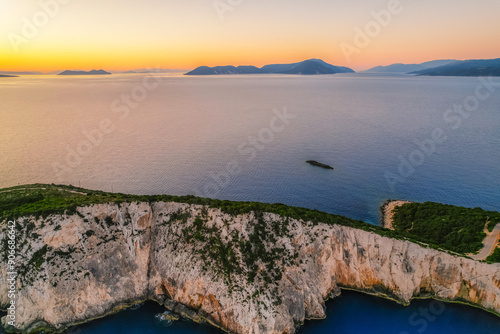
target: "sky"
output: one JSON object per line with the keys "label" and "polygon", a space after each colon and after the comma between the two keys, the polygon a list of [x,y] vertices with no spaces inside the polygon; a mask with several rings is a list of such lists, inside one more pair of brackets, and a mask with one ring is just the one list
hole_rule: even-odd
{"label": "sky", "polygon": [[395,63],[417,63],[437,59],[476,59],[500,57],[500,0],[239,0],[0,0],[0,71],[39,71],[46,72],[69,69],[89,70],[93,69],[126,70],[150,67],[189,69],[202,65],[249,65],[262,66],[266,64],[295,62],[311,58],[320,58],[335,65],[347,66],[357,70]]}

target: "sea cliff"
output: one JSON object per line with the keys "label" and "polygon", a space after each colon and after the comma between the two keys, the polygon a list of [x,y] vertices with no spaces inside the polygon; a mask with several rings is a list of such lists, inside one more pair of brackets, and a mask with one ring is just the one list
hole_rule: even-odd
{"label": "sea cliff", "polygon": [[[228,214],[220,209],[202,205],[160,201],[146,202],[96,204],[78,207],[75,213],[48,215],[44,217],[28,216],[17,218],[17,291],[16,328],[23,332],[60,332],[70,327],[111,313],[144,300],[155,300],[177,313],[197,321],[206,321],[227,331],[237,333],[294,333],[305,319],[325,318],[325,300],[341,293],[341,287],[374,294],[407,304],[415,297],[431,297],[444,300],[464,302],[500,314],[500,264],[489,264],[423,247],[409,241],[394,239],[352,227],[283,217],[273,213],[253,212],[242,214]],[[4,310],[9,303],[6,266],[0,266],[0,305]],[[0,239],[4,259],[8,225],[4,219]]]}

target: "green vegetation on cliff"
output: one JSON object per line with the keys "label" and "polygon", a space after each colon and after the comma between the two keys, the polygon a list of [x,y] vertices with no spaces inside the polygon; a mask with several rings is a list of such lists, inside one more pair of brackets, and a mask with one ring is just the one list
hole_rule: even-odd
{"label": "green vegetation on cliff", "polygon": [[159,195],[132,195],[91,190],[71,186],[59,185],[34,184],[14,187],[0,190],[0,216],[1,220],[31,215],[45,217],[51,214],[74,214],[78,206],[107,203],[154,202],[176,202],[180,203],[204,205],[214,208],[218,208],[228,214],[235,215],[253,212],[266,212],[278,214],[282,216],[318,223],[335,224],[343,225],[374,232],[388,237],[401,238],[398,233],[361,221],[320,211],[297,207],[292,207],[282,204],[275,204],[252,202],[239,202],[196,197],[191,195],[183,196]]}
{"label": "green vegetation on cliff", "polygon": [[[258,213],[269,212],[285,217],[317,223],[336,224],[360,229],[391,238],[408,240],[434,248],[450,251],[462,254],[473,253],[480,249],[485,235],[483,230],[487,221],[490,231],[500,220],[500,213],[476,208],[472,209],[428,202],[424,203],[409,203],[395,209],[394,220],[394,231],[360,221],[329,213],[298,207],[292,207],[282,204],[275,204],[252,202],[240,202],[203,198],[193,196],[149,195],[132,195],[91,190],[71,186],[59,185],[34,184],[13,187],[0,190],[0,221],[30,215],[46,217],[51,214],[74,214],[78,206],[107,203],[154,202],[173,202],[202,205],[212,208],[219,208],[222,212],[233,215],[244,214],[252,212]],[[188,237],[201,241],[207,236],[199,220],[194,231],[186,231]],[[215,247],[211,253],[210,249],[206,256],[221,257],[232,256],[221,247]],[[231,272],[230,264],[224,264],[224,272]],[[240,245],[244,251],[246,245]],[[217,244],[215,238],[212,243]]]}
{"label": "green vegetation on cliff", "polygon": [[[442,220],[451,212],[435,210],[436,203],[425,203],[417,208],[417,212],[400,210],[401,232],[389,230],[352,219],[318,211],[275,204],[213,200],[191,196],[139,196],[101,192],[68,186],[46,185],[29,185],[0,190],[0,232],[3,236],[1,255],[6,256],[6,218],[23,217],[16,226],[20,232],[16,234],[19,268],[18,288],[36,292],[45,283],[52,287],[49,291],[66,293],[75,287],[95,286],[85,282],[103,282],[116,292],[129,289],[122,277],[140,277],[136,281],[145,282],[151,277],[156,283],[161,274],[161,289],[156,289],[160,297],[175,306],[174,291],[183,291],[191,285],[204,290],[207,282],[217,282],[213,291],[222,291],[215,300],[231,297],[231,305],[242,304],[245,310],[254,308],[260,316],[276,316],[283,313],[277,306],[283,305],[293,311],[297,303],[309,303],[300,289],[303,283],[318,276],[328,280],[331,271],[339,272],[339,287],[351,287],[350,269],[358,267],[363,272],[377,273],[376,279],[367,274],[360,277],[367,280],[355,288],[397,300],[403,300],[397,289],[389,289],[383,282],[398,277],[404,287],[407,275],[417,271],[417,278],[434,259],[450,259],[451,266],[441,265],[431,273],[430,281],[441,277],[455,284],[456,267],[470,275],[463,279],[464,293],[457,297],[469,296],[469,282],[479,277],[495,288],[488,276],[478,272],[471,274],[469,268],[487,265],[473,263],[389,240],[339,227],[330,228],[324,224],[345,225],[390,237],[422,243],[423,237],[411,233],[420,217],[419,208],[423,209],[422,219],[426,221],[433,214]],[[433,289],[423,282],[419,296],[432,296]],[[401,263],[390,268],[390,272],[377,270],[381,263]],[[316,281],[304,291],[323,297],[315,288]],[[476,209],[464,209],[474,211],[473,219],[483,219],[483,212]],[[111,203],[98,208],[76,208],[97,203]],[[413,264],[423,254],[428,264]],[[493,262],[498,261],[499,250],[487,260]],[[493,224],[498,217],[488,213],[487,219]],[[199,306],[188,304],[193,307],[192,314],[196,315]],[[426,240],[432,248],[443,247]],[[454,213],[465,210],[445,207]],[[193,285],[191,277],[203,279]],[[403,230],[405,222],[411,218],[409,227]],[[373,268],[370,259],[374,257],[378,259]],[[145,294],[150,292],[148,282],[144,287]],[[141,205],[123,205],[141,201]],[[73,216],[52,216],[52,214],[65,214]],[[190,205],[181,205],[170,202],[185,203]],[[76,234],[79,239],[70,241]]]}
{"label": "green vegetation on cliff", "polygon": [[489,263],[500,263],[500,246],[494,250],[494,252],[485,260]]}
{"label": "green vegetation on cliff", "polygon": [[[212,223],[213,217],[208,215],[208,211],[204,206],[199,214],[192,218],[192,212],[183,210],[165,217],[163,224],[175,228],[168,230],[168,235],[176,239],[172,244],[172,255],[176,252],[179,245],[191,245],[196,256],[203,264],[203,269],[206,270],[210,267],[231,289],[238,289],[238,279],[242,278],[249,284],[257,283],[268,293],[272,295],[275,303],[279,305],[282,301],[275,284],[282,279],[282,267],[298,265],[297,253],[286,249],[284,245],[279,242],[280,238],[288,235],[290,222],[289,218],[281,218],[270,221],[266,221],[262,212],[253,212],[252,223],[243,231],[234,230],[226,234]],[[181,227],[182,233],[177,233],[175,229]]]}
{"label": "green vegetation on cliff", "polygon": [[113,202],[148,201],[148,198],[144,196],[138,196],[89,190],[71,186],[35,184],[12,187],[0,190],[0,217],[9,219],[24,216],[32,215],[45,217],[51,214],[65,213],[75,213],[78,206],[83,206],[92,204]]}
{"label": "green vegetation on cliff", "polygon": [[486,236],[484,229],[487,222],[489,222],[487,226],[491,232],[495,225],[500,223],[500,212],[486,211],[480,208],[468,208],[429,202],[423,203],[407,203],[395,208],[393,219],[393,228],[404,236],[426,243],[431,243],[452,251],[459,253],[474,253],[480,250],[483,246],[482,241]]}

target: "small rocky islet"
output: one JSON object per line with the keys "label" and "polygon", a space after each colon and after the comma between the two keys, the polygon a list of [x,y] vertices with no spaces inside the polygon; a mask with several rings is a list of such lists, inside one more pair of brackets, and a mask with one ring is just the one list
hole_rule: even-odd
{"label": "small rocky islet", "polygon": [[314,160],[308,160],[305,162],[313,166],[319,167],[324,169],[333,170],[334,168],[326,164],[318,162]]}

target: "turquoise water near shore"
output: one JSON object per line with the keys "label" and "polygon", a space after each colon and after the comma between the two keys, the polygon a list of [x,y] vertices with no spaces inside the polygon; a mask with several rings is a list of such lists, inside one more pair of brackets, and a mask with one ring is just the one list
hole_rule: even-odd
{"label": "turquoise water near shore", "polygon": [[[136,74],[96,78],[68,78],[52,76],[28,76],[0,82],[0,100],[2,104],[2,127],[0,133],[0,187],[31,183],[62,183],[103,190],[139,194],[195,194],[224,199],[278,202],[340,214],[376,224],[380,223],[379,206],[390,197],[415,201],[431,201],[500,211],[500,87],[464,118],[452,110],[470,99],[480,83],[477,78],[433,78],[407,76],[345,75],[304,77],[294,76],[250,76],[190,77],[157,75],[159,85],[131,107],[123,103],[120,99],[142,85],[145,76]],[[308,322],[300,332],[357,333],[418,333],[419,326],[408,324],[411,314],[429,306],[430,301],[418,301],[406,309],[394,303],[354,293],[344,293],[344,297],[328,302],[329,319]],[[181,322],[168,328],[156,328],[151,319],[159,311],[150,305],[141,310],[124,312],[81,327],[83,333],[206,333],[214,330],[188,322]],[[424,333],[494,333],[500,326],[500,318],[466,306],[446,304],[446,311],[425,329]],[[95,134],[103,120],[109,120],[114,129],[89,145],[89,134]],[[305,160],[316,160],[335,167],[333,172],[305,164]],[[426,146],[436,129],[442,129],[446,140]],[[392,188],[386,180],[387,172],[402,178]],[[292,116],[286,123],[276,120],[276,114],[283,116],[285,111]],[[62,174],[54,170],[54,164],[66,166]],[[410,158],[416,163],[412,171],[407,169]],[[237,172],[228,172],[228,166],[238,166]],[[401,176],[397,170],[402,164],[406,169]],[[117,330],[119,323],[130,324]]]}
{"label": "turquoise water near shore", "polygon": [[[450,333],[459,334],[468,334],[472,333],[491,334],[499,332],[500,319],[494,315],[465,305],[445,303],[429,300],[414,300],[409,308],[379,298],[351,291],[343,291],[341,296],[327,302],[327,318],[323,320],[306,321],[305,325],[299,328],[298,334],[322,334],[326,333],[337,334],[419,334],[423,333],[434,334]],[[159,322],[155,320],[155,314],[163,312],[163,308],[155,303],[151,302],[136,310],[127,310],[115,315],[84,325],[72,330],[69,334],[120,333],[163,334],[167,333],[174,334],[194,333],[205,334],[218,334],[223,332],[217,329],[184,320],[172,323],[169,327],[165,327]]]}
{"label": "turquoise water near shore", "polygon": [[487,312],[464,305],[440,302],[432,300],[415,300],[407,307],[377,297],[349,291],[343,291],[341,297],[327,302],[327,320],[309,321],[300,329],[299,334],[321,334],[325,333],[348,334],[361,334],[365,333],[376,334],[441,334],[446,333],[461,334],[476,333],[487,334],[500,333],[500,318]]}

